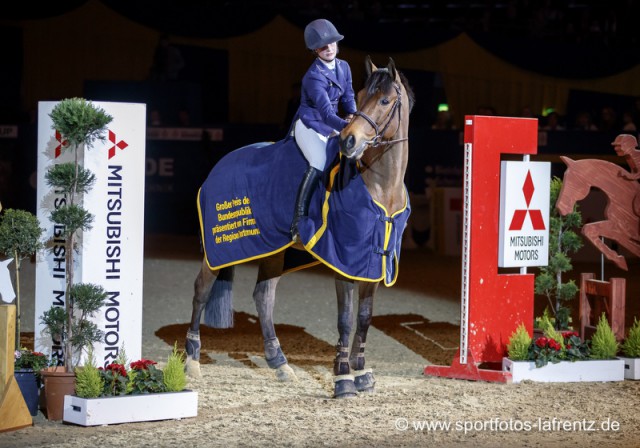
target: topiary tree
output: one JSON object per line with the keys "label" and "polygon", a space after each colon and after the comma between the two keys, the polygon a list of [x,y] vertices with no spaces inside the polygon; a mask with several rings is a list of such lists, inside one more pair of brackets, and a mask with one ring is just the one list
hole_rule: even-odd
{"label": "topiary tree", "polygon": [[591,358],[596,359],[610,359],[615,358],[619,348],[619,344],[616,339],[614,332],[612,330],[604,313],[603,312],[596,327],[596,330],[591,339]]}
{"label": "topiary tree", "polygon": [[43,247],[42,236],[44,229],[40,227],[37,217],[28,211],[11,209],[6,209],[2,215],[2,219],[0,223],[0,252],[14,259],[15,264],[14,275],[14,283],[16,287],[16,300],[15,298],[16,309],[15,349],[19,350],[21,346],[20,342],[21,326],[21,295],[20,278],[21,264],[22,260],[33,255]]}
{"label": "topiary tree", "polygon": [[549,249],[549,262],[547,266],[541,267],[535,281],[535,293],[546,296],[555,318],[555,328],[561,330],[568,329],[571,310],[566,304],[574,299],[579,289],[574,280],[563,282],[562,275],[573,268],[569,255],[580,249],[583,245],[582,239],[574,230],[582,227],[582,218],[577,205],[573,207],[573,211],[565,216],[561,216],[555,207],[562,185],[562,180],[555,176],[551,181],[550,190]]}
{"label": "topiary tree", "polygon": [[528,360],[529,350],[532,340],[532,339],[525,327],[523,323],[520,323],[515,332],[511,335],[507,345],[508,357],[514,361],[523,361]]}
{"label": "topiary tree", "polygon": [[624,355],[630,358],[640,358],[640,322],[634,316],[634,323],[629,330],[627,337],[622,345],[622,351]]}
{"label": "topiary tree", "polygon": [[42,320],[53,337],[54,333],[63,338],[65,370],[73,373],[73,356],[75,352],[101,339],[101,333],[95,325],[88,320],[102,305],[106,299],[106,293],[100,286],[88,285],[84,288],[74,288],[74,257],[79,233],[90,229],[94,216],[82,207],[80,195],[89,192],[95,182],[95,175],[81,165],[79,156],[81,147],[90,148],[96,140],[104,141],[106,127],[113,119],[104,110],[81,98],[71,98],[59,102],[50,113],[53,128],[61,133],[66,143],[63,147],[63,151],[73,151],[75,161],[53,165],[45,175],[46,183],[57,192],[65,196],[65,203],[51,212],[50,220],[64,228],[63,235],[65,239],[65,269],[66,273],[64,322],[60,328],[61,314],[53,309],[43,315]]}

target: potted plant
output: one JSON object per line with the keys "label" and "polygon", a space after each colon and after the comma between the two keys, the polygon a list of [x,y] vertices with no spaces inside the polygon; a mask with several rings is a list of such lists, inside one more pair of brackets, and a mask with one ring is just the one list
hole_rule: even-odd
{"label": "potted plant", "polygon": [[[544,331],[544,335],[535,339],[531,337],[522,323],[511,336],[507,345],[508,357],[503,359],[503,370],[511,373],[514,384],[526,380],[546,382],[616,381],[624,380],[623,367],[623,361],[604,356],[605,350],[610,350],[609,337],[606,329],[608,325],[606,318],[594,335],[597,340],[598,351],[593,355],[592,341],[582,341],[577,332],[556,330],[548,318],[541,320]],[[613,333],[609,326],[609,333]]]}
{"label": "potted plant", "polygon": [[549,245],[549,264],[540,268],[535,280],[535,293],[546,296],[553,313],[555,328],[561,330],[569,330],[571,309],[566,304],[571,300],[573,300],[579,289],[574,280],[563,282],[562,274],[572,270],[570,255],[580,249],[583,244],[582,239],[574,230],[580,228],[582,224],[581,214],[575,204],[573,211],[565,216],[561,216],[555,206],[562,186],[562,180],[555,176],[551,181],[550,190]]}
{"label": "potted plant", "polygon": [[[54,340],[60,341],[63,347],[63,359],[58,361],[64,368],[50,369],[43,373],[45,385],[45,394],[49,394],[48,388],[54,384],[54,378],[61,379],[65,376],[73,376],[82,351],[101,339],[102,333],[90,319],[102,306],[107,298],[103,288],[97,285],[78,283],[74,283],[74,257],[80,232],[89,230],[94,216],[82,207],[82,195],[90,190],[95,182],[95,175],[80,164],[80,151],[83,146],[90,148],[96,140],[105,141],[104,131],[113,118],[90,102],[80,98],[71,98],[59,102],[50,113],[53,128],[63,136],[62,151],[73,151],[73,161],[54,165],[50,167],[45,175],[46,183],[57,192],[64,195],[65,201],[50,214],[50,220],[63,229],[62,235],[65,240],[65,299],[64,307],[54,306],[40,317],[46,330]],[[47,417],[56,420],[62,418],[62,398],[65,393],[73,393],[73,382],[68,378],[63,380],[67,391],[54,394],[59,399],[51,405],[47,396]]]}
{"label": "potted plant", "polygon": [[623,355],[618,357],[623,360],[625,364],[625,378],[636,380],[640,379],[640,322],[634,317],[634,322],[621,346],[621,350]]}
{"label": "potted plant", "polygon": [[15,266],[14,273],[14,282],[16,289],[16,296],[15,300],[16,310],[15,341],[15,349],[20,351],[21,343],[21,298],[20,275],[22,260],[33,255],[44,246],[41,240],[44,229],[40,227],[37,217],[28,211],[11,209],[4,210],[0,224],[0,252],[6,256],[14,259]]}
{"label": "potted plant", "polygon": [[616,358],[620,345],[617,341],[614,333],[612,330],[604,313],[602,313],[591,340],[591,358],[596,359],[612,359]]}
{"label": "potted plant", "polygon": [[38,411],[40,383],[40,371],[46,367],[49,361],[47,355],[23,347],[14,351],[14,376],[19,386],[30,413],[32,416],[36,416]]}
{"label": "potted plant", "polygon": [[91,355],[83,367],[78,368],[76,394],[65,396],[64,421],[86,426],[192,417],[197,416],[197,392],[185,389],[187,382],[185,370],[185,355],[175,347],[169,356],[164,370],[157,367],[156,361],[145,359],[128,363],[123,356],[105,368],[97,368]]}

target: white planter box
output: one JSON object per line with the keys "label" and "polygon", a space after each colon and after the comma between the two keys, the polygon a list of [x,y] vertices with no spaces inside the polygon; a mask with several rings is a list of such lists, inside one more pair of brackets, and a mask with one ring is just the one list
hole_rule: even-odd
{"label": "white planter box", "polygon": [[64,396],[64,402],[63,421],[84,426],[104,425],[134,422],[178,419],[197,416],[197,392],[186,390],[181,392],[122,396],[87,399],[71,395]]}
{"label": "white planter box", "polygon": [[534,362],[522,361],[512,361],[507,358],[503,358],[503,371],[512,373],[512,383],[518,383],[525,380],[541,382],[599,382],[620,381],[624,381],[624,362],[620,359],[606,360],[562,361],[556,364],[550,363],[543,367],[537,368]]}
{"label": "white planter box", "polygon": [[619,359],[623,360],[624,364],[624,378],[634,380],[640,380],[640,358],[633,358],[619,357]]}

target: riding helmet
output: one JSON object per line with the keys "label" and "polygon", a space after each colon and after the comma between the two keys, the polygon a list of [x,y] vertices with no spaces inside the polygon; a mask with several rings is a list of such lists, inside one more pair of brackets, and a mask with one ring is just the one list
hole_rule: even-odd
{"label": "riding helmet", "polygon": [[305,28],[304,35],[305,43],[308,49],[313,50],[321,48],[329,44],[342,40],[345,37],[338,32],[334,25],[329,21],[325,19],[318,19],[309,23]]}

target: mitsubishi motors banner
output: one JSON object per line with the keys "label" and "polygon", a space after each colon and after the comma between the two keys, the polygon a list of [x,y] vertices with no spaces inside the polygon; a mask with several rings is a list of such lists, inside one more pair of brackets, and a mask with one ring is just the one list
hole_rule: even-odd
{"label": "mitsubishi motors banner", "polygon": [[550,162],[531,162],[501,161],[499,248],[498,267],[519,267],[546,266],[548,262],[549,234]]}
{"label": "mitsubishi motors banner", "polygon": [[[91,229],[80,234],[75,260],[74,283],[91,283],[101,285],[109,295],[106,304],[95,316],[94,321],[105,335],[102,341],[94,346],[94,350],[97,366],[104,366],[112,362],[124,346],[128,360],[141,359],[144,212],[146,105],[140,104],[92,102],[114,118],[107,128],[104,141],[97,141],[89,148],[85,147],[79,150],[80,163],[97,177],[95,184],[81,199],[82,206],[94,216]],[[60,342],[48,338],[40,321],[42,314],[53,306],[65,306],[65,242],[62,230],[49,219],[51,211],[65,203],[65,196],[49,187],[45,180],[45,174],[52,165],[73,161],[74,150],[63,151],[64,136],[52,128],[50,113],[58,102],[39,102],[38,114],[37,218],[45,229],[46,249],[37,254],[36,265],[35,348],[63,362],[63,351]]]}

